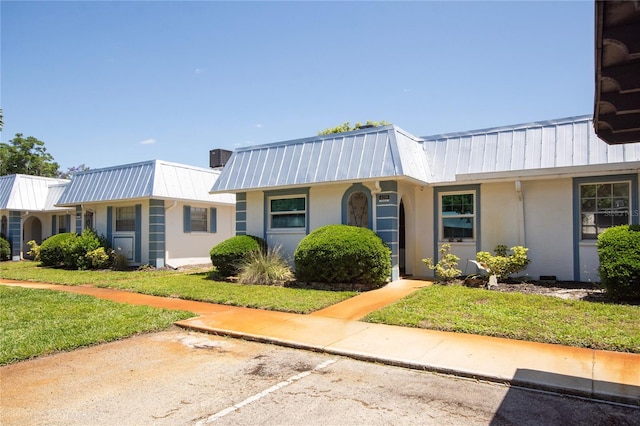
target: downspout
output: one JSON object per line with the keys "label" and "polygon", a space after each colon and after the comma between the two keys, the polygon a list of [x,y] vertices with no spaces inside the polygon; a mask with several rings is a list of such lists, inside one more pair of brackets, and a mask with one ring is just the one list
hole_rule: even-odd
{"label": "downspout", "polygon": [[515,180],[515,187],[516,193],[518,200],[517,210],[518,232],[518,245],[526,246],[525,224],[524,201],[521,182],[520,180]]}
{"label": "downspout", "polygon": [[172,204],[164,209],[165,215],[165,266],[175,270],[178,268],[168,263],[169,257],[169,253],[167,245],[166,236],[166,212],[174,208],[177,204],[177,200],[173,200]]}

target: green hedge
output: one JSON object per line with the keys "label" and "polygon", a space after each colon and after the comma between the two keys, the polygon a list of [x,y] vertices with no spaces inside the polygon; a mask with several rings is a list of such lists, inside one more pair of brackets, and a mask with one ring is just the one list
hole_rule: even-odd
{"label": "green hedge", "polygon": [[317,229],[302,239],[294,254],[297,280],[303,282],[344,283],[358,283],[367,284],[374,288],[384,285],[391,274],[391,252],[379,236],[369,229],[344,225],[328,225]]}
{"label": "green hedge", "polygon": [[91,253],[95,254],[95,250],[101,247],[109,251],[109,247],[104,237],[99,236],[92,230],[87,229],[80,235],[73,233],[63,233],[52,236],[44,240],[40,246],[39,251],[39,259],[44,266],[63,266],[68,269],[97,269],[109,266],[110,262],[106,261],[102,258],[98,261],[95,255],[88,255]]}
{"label": "green hedge", "polygon": [[238,235],[230,238],[220,243],[211,249],[210,256],[213,266],[215,266],[219,274],[225,277],[234,276],[238,274],[239,268],[251,252],[261,250],[266,251],[267,245],[265,240],[259,237],[248,235]]}
{"label": "green hedge", "polygon": [[615,299],[640,299],[640,228],[636,225],[623,225],[608,229],[598,236],[598,253],[600,264],[599,270],[601,281],[606,289],[608,295]]}
{"label": "green hedge", "polygon": [[77,238],[77,234],[73,233],[61,233],[49,237],[44,240],[40,246],[40,260],[43,266],[59,266],[63,265],[65,256],[64,257],[63,245],[69,240]]}

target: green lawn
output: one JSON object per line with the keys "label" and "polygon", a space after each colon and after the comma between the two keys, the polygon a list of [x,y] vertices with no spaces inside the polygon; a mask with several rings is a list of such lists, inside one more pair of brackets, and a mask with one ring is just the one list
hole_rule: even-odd
{"label": "green lawn", "polygon": [[61,292],[0,286],[0,365],[11,363],[47,354],[120,339],[139,333],[155,331],[168,328],[176,321],[195,316],[189,312],[121,304],[92,297]]}
{"label": "green lawn", "polygon": [[589,348],[640,353],[640,306],[564,300],[554,297],[516,293],[507,293],[456,286],[434,285],[423,289],[394,304],[368,315],[364,320],[369,322],[484,335]]}
{"label": "green lawn", "polygon": [[244,285],[210,280],[207,273],[192,273],[162,270],[116,272],[118,271],[73,271],[51,268],[39,267],[37,262],[0,262],[0,278],[72,285],[90,284],[99,287],[113,288],[157,296],[168,296],[186,299],[238,306],[297,313],[309,313],[337,303],[354,296],[356,292],[341,292],[288,288],[281,287]]}

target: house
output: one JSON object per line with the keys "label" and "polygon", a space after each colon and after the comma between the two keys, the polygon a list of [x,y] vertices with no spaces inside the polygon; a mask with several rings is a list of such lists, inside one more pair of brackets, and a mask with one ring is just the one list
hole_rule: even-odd
{"label": "house", "polygon": [[233,235],[233,224],[235,213],[235,197],[231,194],[210,195],[208,191],[219,176],[220,170],[206,169],[157,160],[99,169],[94,169],[76,174],[66,186],[56,203],[57,207],[72,208],[73,217],[71,230],[80,233],[85,228],[93,228],[100,234],[104,234],[118,253],[125,255],[129,262],[134,265],[149,264],[156,267],[177,267],[192,264],[210,263],[209,252],[212,247]]}
{"label": "house", "polygon": [[279,244],[290,257],[300,240],[311,231],[326,224],[343,223],[373,229],[391,248],[393,281],[402,275],[433,276],[420,260],[427,257],[437,258],[440,245],[450,243],[453,252],[461,258],[460,267],[465,274],[476,273],[475,267],[469,261],[480,250],[491,251],[498,244],[527,246],[532,262],[525,272],[534,279],[544,276],[555,276],[558,280],[599,281],[596,236],[609,226],[625,223],[638,223],[640,144],[609,145],[596,136],[590,115],[556,120],[426,137],[417,137],[393,125],[244,148],[233,153],[211,193],[236,193],[236,234],[249,234],[264,237],[271,246]]}
{"label": "house", "polygon": [[32,239],[39,244],[45,238],[58,233],[67,232],[71,229],[71,218],[72,210],[68,208],[58,207],[54,205],[69,180],[17,174],[12,175],[0,176],[0,233],[10,241],[12,250],[12,260],[19,260],[27,255],[30,248],[26,243]]}
{"label": "house", "polygon": [[132,265],[150,264],[157,267],[210,263],[209,252],[212,247],[233,235],[235,215],[235,196],[231,194],[209,195],[209,190],[219,176],[220,170],[200,168],[157,160],[79,172],[70,180],[14,175],[0,177],[0,213],[2,217],[2,231],[12,244],[13,260],[19,260],[28,252],[27,242],[32,239],[39,243],[45,238],[63,232],[81,233],[84,229],[90,228],[105,236],[117,252],[124,255]]}

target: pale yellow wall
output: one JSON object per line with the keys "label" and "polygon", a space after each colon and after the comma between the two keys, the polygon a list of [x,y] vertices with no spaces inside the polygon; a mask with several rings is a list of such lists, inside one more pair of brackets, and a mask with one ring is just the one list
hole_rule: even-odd
{"label": "pale yellow wall", "polygon": [[[415,249],[413,257],[414,268],[414,276],[421,277],[433,277],[433,272],[425,266],[421,259],[430,257],[434,259],[434,233],[433,202],[434,192],[432,187],[427,186],[421,187],[417,186],[413,188],[414,198],[415,230],[413,237],[415,242]],[[407,236],[408,240],[410,235],[408,232]]]}
{"label": "pale yellow wall", "polygon": [[525,211],[525,246],[530,248],[528,255],[532,262],[527,268],[526,272],[537,280],[540,275],[554,275],[560,280],[573,280],[573,218],[572,195],[572,178],[522,182]]}
{"label": "pale yellow wall", "polygon": [[246,227],[246,234],[264,238],[265,235],[264,230],[264,217],[263,213],[264,209],[264,194],[262,191],[246,192],[246,201],[247,205],[246,220],[247,220]]}

